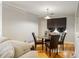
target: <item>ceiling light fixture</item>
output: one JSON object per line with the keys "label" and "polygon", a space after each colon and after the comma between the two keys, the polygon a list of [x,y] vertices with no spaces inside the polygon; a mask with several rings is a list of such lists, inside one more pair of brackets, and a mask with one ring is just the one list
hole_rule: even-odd
{"label": "ceiling light fixture", "polygon": [[46,9],[47,15],[43,18],[47,19],[50,19],[51,17],[49,15],[49,9],[48,8]]}
{"label": "ceiling light fixture", "polygon": [[50,17],[48,16],[43,17],[46,19],[50,19]]}

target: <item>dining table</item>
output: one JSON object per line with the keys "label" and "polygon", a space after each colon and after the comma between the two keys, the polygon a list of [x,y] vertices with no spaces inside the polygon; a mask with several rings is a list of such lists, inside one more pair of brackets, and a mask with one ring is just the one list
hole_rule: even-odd
{"label": "dining table", "polygon": [[50,40],[51,35],[60,35],[55,33],[53,34],[48,35],[50,36],[40,35],[38,36],[39,40],[42,40],[42,51],[45,43],[45,42],[49,42]]}

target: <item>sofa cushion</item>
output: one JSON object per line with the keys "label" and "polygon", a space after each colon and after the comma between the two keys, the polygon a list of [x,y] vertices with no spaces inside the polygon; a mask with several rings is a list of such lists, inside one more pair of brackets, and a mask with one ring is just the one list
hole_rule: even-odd
{"label": "sofa cushion", "polygon": [[13,45],[15,50],[15,54],[14,57],[19,57],[24,54],[30,51],[31,46],[26,42],[27,43],[15,40],[9,40],[11,41]]}
{"label": "sofa cushion", "polygon": [[14,48],[11,43],[12,42],[6,41],[0,44],[0,58],[13,58],[14,56]]}

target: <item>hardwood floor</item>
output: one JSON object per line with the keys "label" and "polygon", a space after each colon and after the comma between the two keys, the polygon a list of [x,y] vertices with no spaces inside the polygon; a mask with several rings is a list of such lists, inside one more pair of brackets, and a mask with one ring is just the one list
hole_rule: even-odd
{"label": "hardwood floor", "polygon": [[64,52],[59,46],[59,50],[58,55],[55,56],[55,52],[54,54],[53,51],[51,55],[53,56],[49,56],[49,55],[48,51],[46,54],[45,47],[44,47],[43,51],[41,45],[38,45],[37,49],[35,50],[38,51],[37,56],[40,58],[72,58],[74,54],[74,50],[75,52],[74,48],[74,44],[69,43],[65,43],[64,48],[65,48]]}

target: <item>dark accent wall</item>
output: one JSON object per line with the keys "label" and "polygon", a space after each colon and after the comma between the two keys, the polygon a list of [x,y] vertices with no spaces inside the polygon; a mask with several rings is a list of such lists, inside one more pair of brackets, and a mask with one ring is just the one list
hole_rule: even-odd
{"label": "dark accent wall", "polygon": [[58,31],[65,31],[66,27],[66,17],[62,17],[64,18],[56,18],[48,19],[47,22],[47,28],[50,30],[54,31],[56,27]]}

